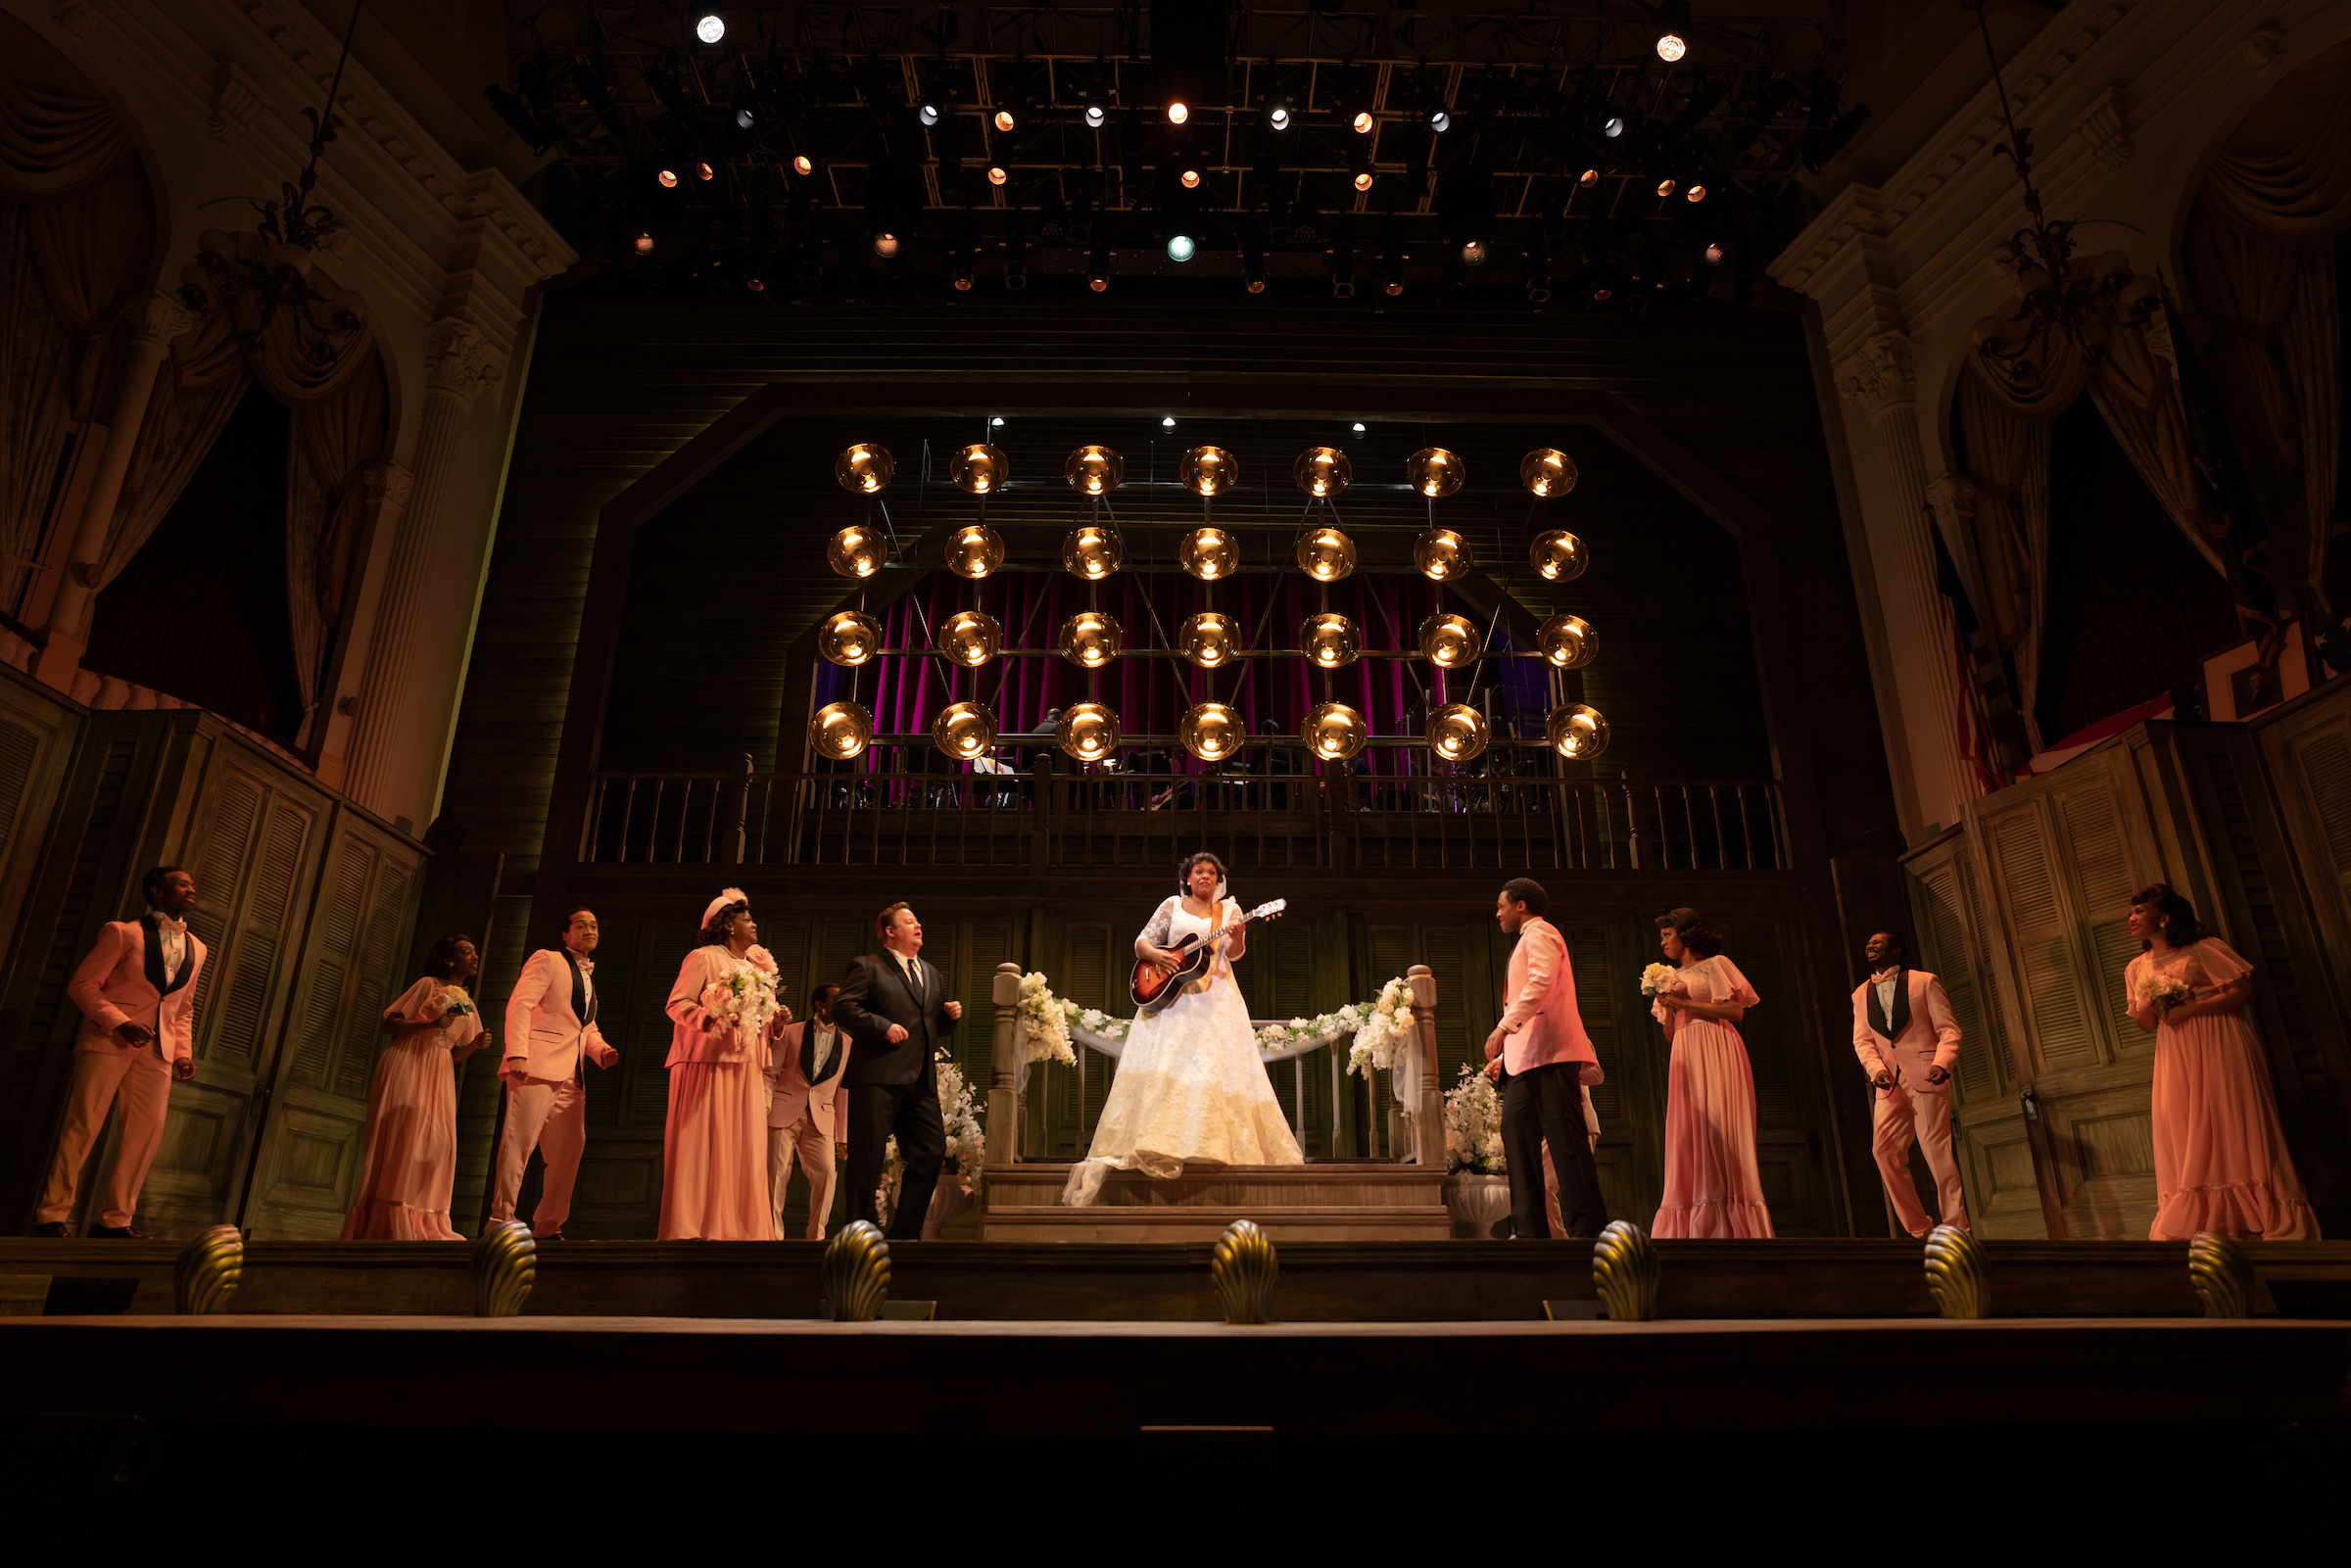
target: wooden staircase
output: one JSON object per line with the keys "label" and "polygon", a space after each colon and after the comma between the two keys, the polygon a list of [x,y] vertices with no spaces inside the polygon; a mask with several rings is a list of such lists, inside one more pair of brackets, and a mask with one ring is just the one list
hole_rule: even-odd
{"label": "wooden staircase", "polygon": [[1443,1170],[1393,1162],[1319,1161],[1301,1165],[1258,1166],[1191,1165],[1177,1178],[1161,1180],[1136,1172],[1112,1172],[1094,1205],[1079,1209],[1058,1202],[1072,1166],[1069,1163],[1030,1162],[988,1168],[983,1191],[980,1235],[985,1242],[1182,1243],[1214,1242],[1234,1219],[1252,1219],[1276,1243],[1310,1241],[1446,1241],[1454,1238],[1454,1219],[1443,1199]]}

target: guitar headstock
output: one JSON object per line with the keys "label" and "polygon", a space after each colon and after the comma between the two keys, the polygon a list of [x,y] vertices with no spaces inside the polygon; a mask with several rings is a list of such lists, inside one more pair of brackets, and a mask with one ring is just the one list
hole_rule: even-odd
{"label": "guitar headstock", "polygon": [[1286,899],[1274,899],[1259,906],[1243,918],[1247,921],[1277,918],[1286,908]]}

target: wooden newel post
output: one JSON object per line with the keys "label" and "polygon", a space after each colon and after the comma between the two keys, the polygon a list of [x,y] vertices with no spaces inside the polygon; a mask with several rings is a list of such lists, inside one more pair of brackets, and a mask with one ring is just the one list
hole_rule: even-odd
{"label": "wooden newel post", "polygon": [[1416,1159],[1424,1169],[1443,1170],[1445,1164],[1445,1144],[1436,1031],[1436,989],[1433,974],[1426,965],[1413,965],[1406,974],[1413,992],[1415,1019],[1419,1037],[1422,1079],[1411,1101],[1414,1107],[1414,1141]]}
{"label": "wooden newel post", "polygon": [[754,762],[748,754],[739,754],[739,761],[722,789],[722,828],[719,854],[722,865],[740,865],[744,863],[746,847],[747,799]]}
{"label": "wooden newel post", "polygon": [[991,1076],[986,1101],[986,1126],[990,1163],[1007,1164],[1019,1162],[1021,1134],[1018,1083],[1019,1069],[1017,1029],[1022,969],[1017,963],[1000,964],[993,974],[993,1027]]}

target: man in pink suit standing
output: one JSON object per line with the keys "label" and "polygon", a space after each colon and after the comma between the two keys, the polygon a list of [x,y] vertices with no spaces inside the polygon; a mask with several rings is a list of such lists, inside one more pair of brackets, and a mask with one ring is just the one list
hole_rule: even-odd
{"label": "man in pink suit standing", "polygon": [[149,872],[142,886],[150,909],[140,921],[108,923],[68,985],[68,994],[84,1016],[75,1040],[67,1114],[36,1215],[35,1236],[67,1237],[80,1170],[89,1149],[118,1099],[121,1109],[121,1134],[100,1222],[89,1229],[90,1237],[138,1238],[131,1226],[138,1195],[162,1140],[172,1081],[193,1078],[192,999],[207,948],[185,924],[198,899],[192,875],[167,866]]}
{"label": "man in pink suit standing", "polygon": [[1853,992],[1853,1044],[1862,1067],[1879,1093],[1874,1116],[1873,1152],[1897,1218],[1915,1238],[1928,1236],[1932,1224],[1917,1201],[1907,1156],[1914,1141],[1921,1147],[1937,1184],[1943,1223],[1969,1229],[1950,1124],[1950,1085],[1962,1039],[1945,991],[1935,974],[1905,968],[1901,939],[1893,931],[1878,931],[1864,945],[1873,975]]}
{"label": "man in pink suit standing", "polygon": [[1544,918],[1546,890],[1531,879],[1512,879],[1498,895],[1497,920],[1504,932],[1517,935],[1508,970],[1509,1004],[1484,1047],[1487,1060],[1501,1059],[1508,1080],[1504,1093],[1502,1130],[1511,1200],[1514,1238],[1549,1239],[1542,1156],[1547,1144],[1559,1178],[1559,1211],[1570,1237],[1595,1237],[1607,1221],[1583,1115],[1582,1085],[1598,1076],[1596,1053],[1581,1022],[1566,944],[1558,929]]}
{"label": "man in pink suit standing", "polygon": [[830,1214],[837,1145],[846,1139],[846,1098],[837,1094],[851,1043],[833,1018],[832,1005],[840,987],[828,984],[818,987],[811,999],[811,1020],[786,1026],[778,1037],[767,1075],[770,1090],[768,1162],[775,1231],[779,1240],[785,1236],[784,1215],[794,1157],[811,1190],[806,1239],[823,1240]]}
{"label": "man in pink suit standing", "polygon": [[531,1151],[539,1147],[546,1161],[543,1194],[532,1217],[535,1239],[560,1240],[585,1144],[585,1064],[588,1059],[608,1069],[617,1060],[617,1051],[605,1042],[598,1027],[593,953],[600,940],[596,915],[585,907],[567,913],[560,946],[532,954],[510,994],[506,1015],[505,1053],[500,1074],[506,1084],[506,1116],[496,1165],[491,1222],[511,1220]]}

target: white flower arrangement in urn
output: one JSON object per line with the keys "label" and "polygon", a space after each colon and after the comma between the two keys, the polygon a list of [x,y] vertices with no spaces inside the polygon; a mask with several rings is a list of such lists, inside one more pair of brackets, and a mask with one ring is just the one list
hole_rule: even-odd
{"label": "white flower arrangement in urn", "polygon": [[1475,1065],[1463,1064],[1458,1083],[1443,1097],[1448,1173],[1507,1174],[1507,1164],[1500,1132],[1501,1099],[1493,1080]]}
{"label": "white flower arrangement in urn", "polygon": [[[926,1239],[935,1239],[938,1227],[962,1212],[978,1193],[984,1181],[986,1157],[985,1134],[973,1090],[947,1051],[941,1050],[936,1058],[936,1079],[947,1147],[939,1180],[924,1228]],[[905,1167],[894,1135],[886,1146],[885,1165],[876,1193],[877,1210],[886,1228],[892,1220]]]}

